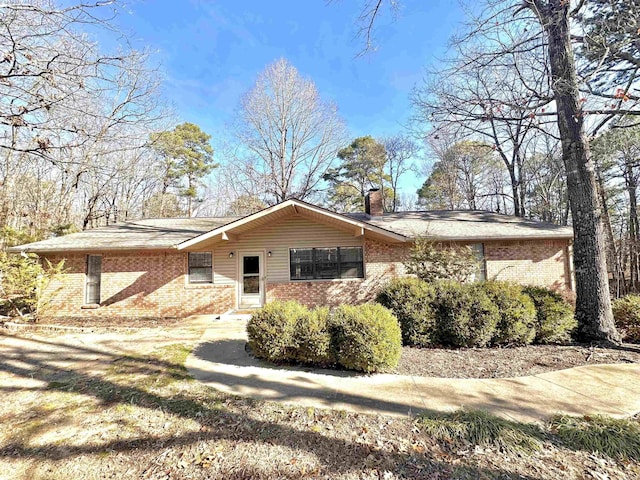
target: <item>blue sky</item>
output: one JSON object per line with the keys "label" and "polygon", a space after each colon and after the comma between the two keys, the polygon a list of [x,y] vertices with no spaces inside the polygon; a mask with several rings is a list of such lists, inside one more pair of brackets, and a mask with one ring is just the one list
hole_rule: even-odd
{"label": "blue sky", "polygon": [[[335,101],[352,137],[364,135],[383,136],[400,132],[411,113],[409,94],[414,85],[421,82],[425,69],[445,53],[448,39],[463,18],[458,4],[449,0],[401,0],[399,13],[394,17],[388,9],[384,11],[377,25],[378,48],[376,52],[356,58],[364,43],[355,37],[358,28],[356,21],[364,0],[261,0],[224,0],[220,1],[176,0],[138,0],[128,6],[127,11],[118,17],[117,24],[132,36],[133,47],[153,50],[165,77],[163,95],[173,104],[180,119],[198,124],[211,135],[214,148],[227,138],[225,126],[230,122],[241,95],[250,89],[258,73],[277,58],[284,57],[304,75],[314,80],[322,97]],[[422,183],[423,178],[407,182],[407,189]]]}

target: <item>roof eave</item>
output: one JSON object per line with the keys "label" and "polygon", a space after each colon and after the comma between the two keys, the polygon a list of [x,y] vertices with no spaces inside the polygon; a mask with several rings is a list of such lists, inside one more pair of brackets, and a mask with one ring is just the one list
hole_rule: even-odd
{"label": "roof eave", "polygon": [[106,247],[101,246],[85,247],[43,248],[22,248],[28,245],[16,246],[7,248],[6,251],[10,253],[33,253],[37,254],[46,253],[64,253],[71,252],[75,253],[86,252],[109,251],[129,251],[133,250],[137,251],[144,250],[175,250],[177,245],[163,246],[135,245]]}
{"label": "roof eave", "polygon": [[[472,236],[427,236],[426,238],[434,240],[455,241],[513,241],[520,240],[518,241],[533,240],[573,240],[573,235],[563,234],[554,234],[550,235],[512,236],[480,236],[476,237]],[[412,240],[414,240],[419,237],[413,237]]]}

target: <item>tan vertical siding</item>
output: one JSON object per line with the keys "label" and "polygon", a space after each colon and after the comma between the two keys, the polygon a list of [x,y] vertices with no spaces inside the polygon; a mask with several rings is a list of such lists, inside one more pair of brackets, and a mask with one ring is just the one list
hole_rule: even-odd
{"label": "tan vertical siding", "polygon": [[[356,237],[352,234],[319,223],[315,223],[300,215],[296,215],[277,222],[267,227],[257,229],[246,234],[236,241],[232,241],[203,246],[201,250],[214,250],[214,283],[221,284],[231,284],[236,280],[239,257],[239,252],[263,252],[266,266],[267,281],[273,283],[289,281],[289,248],[322,247],[353,246],[363,246],[363,237]],[[234,258],[229,258],[229,252],[234,252]],[[268,251],[272,252],[271,258],[266,255]]]}

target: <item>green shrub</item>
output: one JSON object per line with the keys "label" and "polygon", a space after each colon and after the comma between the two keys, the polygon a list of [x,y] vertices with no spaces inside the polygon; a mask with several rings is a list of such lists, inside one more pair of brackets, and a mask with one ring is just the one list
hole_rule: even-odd
{"label": "green shrub", "polygon": [[460,282],[467,282],[479,268],[479,261],[470,246],[453,243],[437,242],[425,237],[419,237],[414,242],[408,253],[407,257],[403,263],[408,274],[414,275],[418,278],[428,282],[443,280],[452,280]]}
{"label": "green shrub", "polygon": [[326,366],[335,363],[331,347],[331,339],[328,328],[329,309],[326,307],[318,307],[311,311],[306,315],[299,317],[292,339],[294,347],[292,353],[295,360],[302,363]]}
{"label": "green shrub", "polygon": [[537,319],[536,324],[536,343],[565,343],[571,340],[571,336],[577,326],[577,322],[574,316],[574,311],[572,307],[561,295],[554,291],[541,287],[530,286],[522,289],[532,300],[535,306]]}
{"label": "green shrub", "polygon": [[52,280],[57,276],[64,273],[64,260],[54,265],[47,258],[40,261],[36,255],[32,254],[25,256],[0,251],[0,315],[17,316],[34,313],[45,313],[48,303],[58,290],[48,288]]}
{"label": "green shrub", "polygon": [[426,347],[433,345],[436,340],[436,319],[433,304],[436,294],[434,285],[418,279],[406,277],[392,280],[382,289],[377,298],[378,303],[391,310],[398,320],[401,328],[403,344],[411,346]]}
{"label": "green shrub", "polygon": [[640,295],[629,295],[615,300],[612,305],[613,313],[616,325],[620,330],[625,340],[636,342],[640,342]]}
{"label": "green shrub", "polygon": [[497,307],[491,300],[479,284],[462,284],[455,282],[442,282],[437,285],[437,297],[434,303],[437,317],[438,331],[438,337],[441,344],[457,347],[485,347],[491,342],[500,318],[500,314]]}
{"label": "green shrub", "polygon": [[482,288],[497,307],[500,317],[492,343],[497,344],[517,344],[528,345],[534,340],[536,333],[536,308],[530,297],[523,292],[522,286],[514,283],[491,281],[482,283]]}
{"label": "green shrub", "polygon": [[248,343],[256,357],[272,361],[289,361],[295,359],[295,336],[296,330],[301,320],[309,316],[310,312],[306,307],[294,301],[281,302],[277,301],[267,304],[253,314],[247,325]]}
{"label": "green shrub", "polygon": [[365,304],[356,306],[343,305],[335,309],[330,318],[330,328],[333,348],[335,353],[337,362],[345,368],[365,372],[373,372],[389,370],[397,366],[401,353],[401,331],[397,320],[390,311],[381,305],[373,304]]}

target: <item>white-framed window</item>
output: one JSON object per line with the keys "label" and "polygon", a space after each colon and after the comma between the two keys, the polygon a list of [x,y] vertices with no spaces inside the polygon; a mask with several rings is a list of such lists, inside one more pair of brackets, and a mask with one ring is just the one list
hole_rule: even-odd
{"label": "white-framed window", "polygon": [[188,252],[188,281],[192,284],[208,284],[213,283],[213,261],[211,252]]}
{"label": "white-framed window", "polygon": [[362,247],[321,247],[317,248],[290,248],[290,280],[297,281],[327,279],[364,278],[364,272],[363,251]]}

